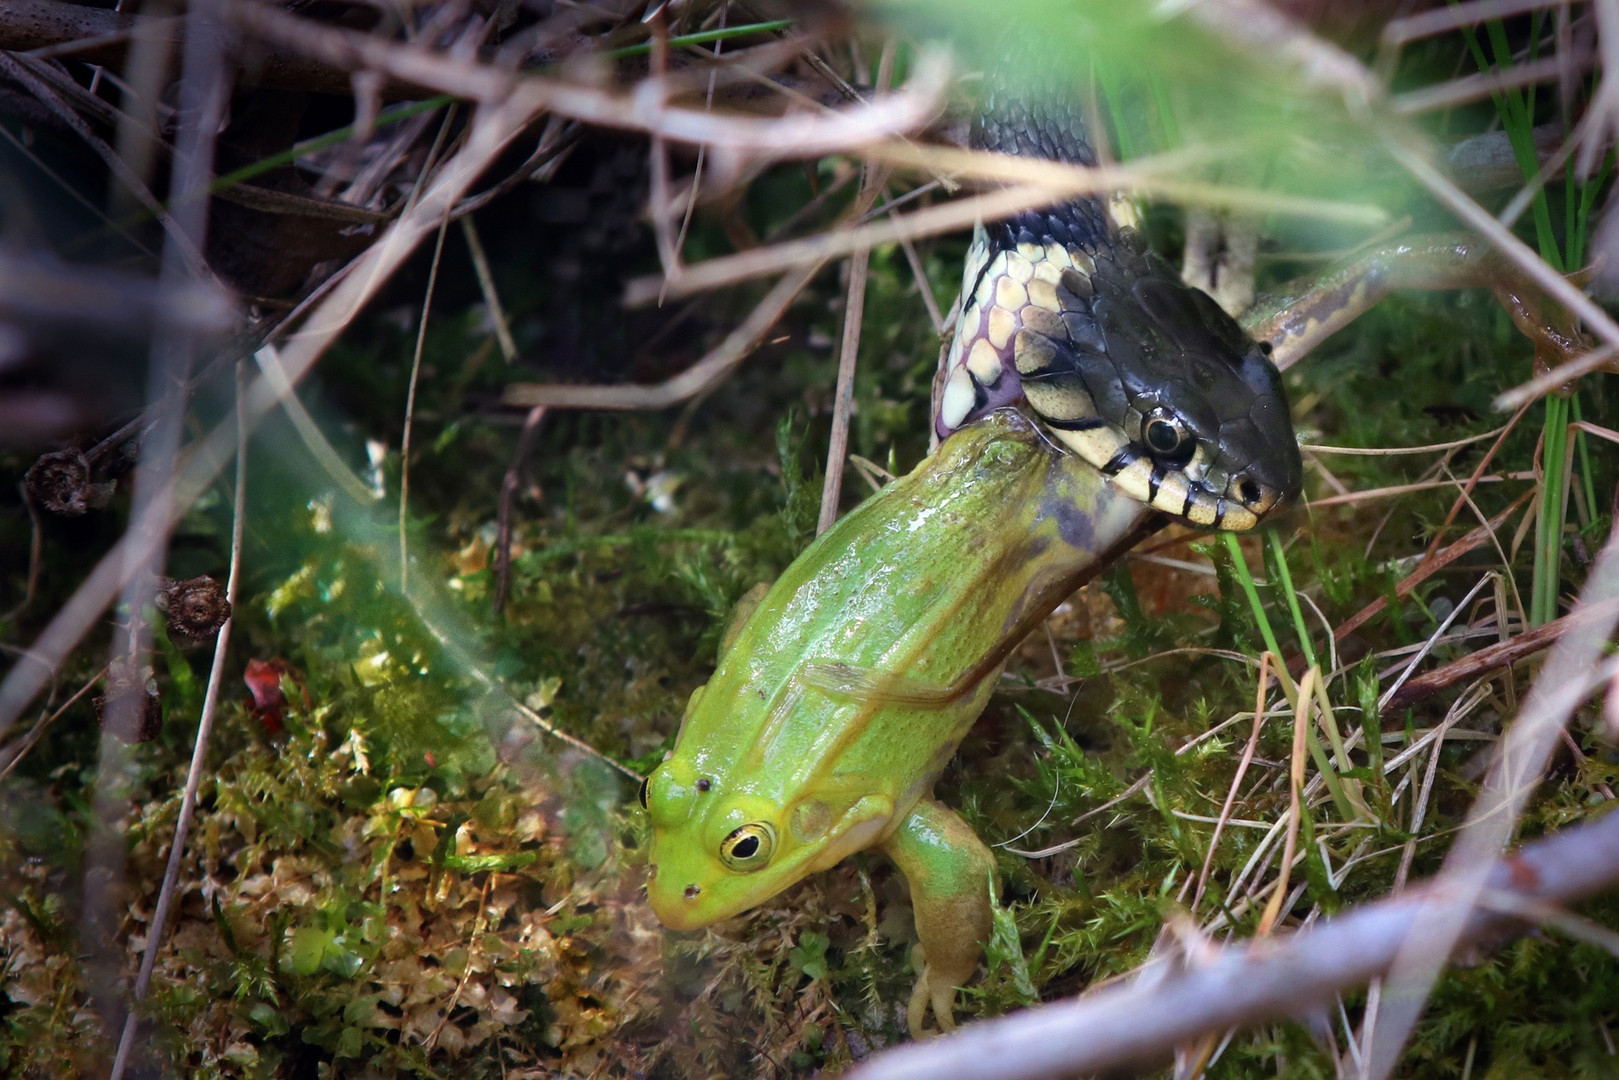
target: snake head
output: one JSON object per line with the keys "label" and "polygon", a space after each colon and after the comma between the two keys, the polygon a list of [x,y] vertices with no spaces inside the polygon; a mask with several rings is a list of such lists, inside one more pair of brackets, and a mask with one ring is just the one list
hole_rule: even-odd
{"label": "snake head", "polygon": [[1099,466],[1134,496],[1195,525],[1241,531],[1252,528],[1271,512],[1296,498],[1302,486],[1302,466],[1282,378],[1265,353],[1204,291],[1186,285],[1168,266],[1149,256],[1143,270],[1110,281],[1099,263],[1092,308],[1098,337],[1112,373],[1092,394],[1099,413],[1126,442]]}
{"label": "snake head", "polygon": [[1022,400],[1065,446],[1112,478],[1124,493],[1198,527],[1245,531],[1297,496],[1302,484],[1302,466],[1280,375],[1259,346],[1206,293],[1185,284],[1169,266],[1123,237],[1117,243],[1080,245],[1051,239],[1049,230],[1023,227],[1011,235],[977,238],[964,291],[970,296],[946,362],[935,426],[942,436],[992,410]]}

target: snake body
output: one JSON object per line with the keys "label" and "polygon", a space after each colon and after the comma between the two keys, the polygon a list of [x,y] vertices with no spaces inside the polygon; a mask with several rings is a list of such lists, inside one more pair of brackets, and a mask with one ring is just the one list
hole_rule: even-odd
{"label": "snake body", "polygon": [[[1206,293],[1185,284],[1171,267],[1145,249],[1139,234],[1101,199],[1083,196],[979,226],[963,275],[961,314],[944,365],[934,424],[941,438],[995,409],[1024,402],[1054,437],[1143,503],[1200,527],[1242,530],[1254,527],[1268,512],[1294,498],[1301,487],[1302,465],[1280,376],[1259,346]],[[972,132],[975,148],[1089,166],[1098,161],[1080,108],[991,88]]]}

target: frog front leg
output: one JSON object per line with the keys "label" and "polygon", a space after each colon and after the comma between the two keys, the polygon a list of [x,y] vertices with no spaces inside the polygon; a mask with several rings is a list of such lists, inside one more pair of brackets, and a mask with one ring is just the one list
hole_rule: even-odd
{"label": "frog front leg", "polygon": [[919,972],[906,1014],[912,1038],[921,1038],[927,1009],[930,1004],[940,1030],[954,1029],[953,1006],[957,988],[971,980],[991,931],[990,884],[995,867],[993,855],[960,816],[932,798],[922,798],[882,847],[908,880],[919,944],[913,957]]}

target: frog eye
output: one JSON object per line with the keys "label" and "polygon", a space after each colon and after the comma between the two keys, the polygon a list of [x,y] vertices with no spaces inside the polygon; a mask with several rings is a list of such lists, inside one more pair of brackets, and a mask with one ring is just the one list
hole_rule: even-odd
{"label": "frog eye", "polygon": [[639,790],[638,796],[640,805],[643,810],[649,810],[649,794],[650,776],[642,780]]}
{"label": "frog eye", "polygon": [[756,822],[740,826],[729,834],[720,844],[720,859],[723,865],[733,871],[745,873],[761,869],[768,863],[774,847],[775,837],[774,829],[768,823]]}
{"label": "frog eye", "polygon": [[1186,422],[1172,411],[1164,408],[1158,408],[1149,413],[1142,427],[1143,440],[1154,457],[1167,462],[1174,463],[1189,459],[1195,449],[1195,440]]}

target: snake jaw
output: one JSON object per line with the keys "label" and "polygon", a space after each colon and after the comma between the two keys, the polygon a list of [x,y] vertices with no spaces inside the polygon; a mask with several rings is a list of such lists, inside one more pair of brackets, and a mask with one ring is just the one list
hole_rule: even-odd
{"label": "snake jaw", "polygon": [[1197,526],[1232,531],[1247,531],[1257,526],[1269,513],[1285,501],[1282,492],[1243,473],[1231,474],[1211,463],[1207,448],[1200,446],[1191,461],[1176,469],[1156,460],[1139,445],[1128,443],[1100,464],[1095,460],[1094,443],[1078,449],[1060,430],[1055,435],[1075,450],[1076,454],[1109,475],[1124,494]]}

